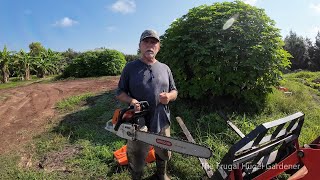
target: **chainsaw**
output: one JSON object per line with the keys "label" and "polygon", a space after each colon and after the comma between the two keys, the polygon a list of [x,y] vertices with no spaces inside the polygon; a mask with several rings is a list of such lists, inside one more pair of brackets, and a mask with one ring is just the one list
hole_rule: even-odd
{"label": "chainsaw", "polygon": [[149,114],[149,105],[147,101],[140,101],[140,111],[134,111],[134,106],[130,106],[126,108],[122,109],[116,109],[112,118],[112,119],[107,122],[105,129],[108,131],[113,133],[122,138],[129,140],[136,141],[140,141],[148,144],[154,146],[171,151],[192,156],[204,158],[210,158],[212,155],[212,151],[207,147],[197,144],[161,135],[152,133],[147,131],[146,121],[145,117]]}

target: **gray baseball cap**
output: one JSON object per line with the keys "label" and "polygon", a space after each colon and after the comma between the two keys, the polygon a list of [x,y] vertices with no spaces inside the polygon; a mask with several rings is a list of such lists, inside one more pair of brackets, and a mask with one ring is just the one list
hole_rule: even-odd
{"label": "gray baseball cap", "polygon": [[160,40],[160,39],[156,31],[152,30],[146,30],[141,34],[140,41],[140,42],[146,38],[151,37],[157,39],[159,42]]}

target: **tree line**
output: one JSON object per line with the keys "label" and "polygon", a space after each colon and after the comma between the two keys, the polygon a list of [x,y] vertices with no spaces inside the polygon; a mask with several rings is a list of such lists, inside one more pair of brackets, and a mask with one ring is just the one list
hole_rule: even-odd
{"label": "tree line", "polygon": [[[9,82],[9,77],[16,77],[22,80],[30,80],[31,75],[35,75],[39,78],[43,78],[47,75],[61,74],[68,66],[72,64],[74,60],[82,54],[81,52],[77,52],[70,48],[63,52],[57,52],[50,49],[51,48],[46,49],[38,42],[34,42],[29,45],[29,52],[22,50],[17,52],[8,50],[6,45],[0,53],[0,81],[3,83]],[[301,70],[320,71],[320,33],[319,31],[313,43],[310,38],[305,38],[296,34],[295,32],[291,31],[284,39],[285,44],[284,49],[290,53],[291,55],[290,59],[291,65],[288,69],[292,71]],[[140,56],[136,55],[125,54],[125,58],[127,62],[137,59]],[[98,51],[105,48],[99,48],[94,51]]]}
{"label": "tree line", "polygon": [[74,58],[79,54],[70,49],[64,52],[58,52],[54,51],[49,48],[47,49],[42,46],[40,42],[32,42],[29,46],[29,53],[21,49],[19,52],[14,51],[10,51],[5,45],[2,51],[0,50],[0,68],[1,76],[0,74],[1,79],[0,79],[2,83],[6,83],[9,81],[9,77],[16,77],[22,80],[31,80],[31,75],[35,75],[39,78],[43,78],[48,75],[52,75],[61,73],[67,64]]}
{"label": "tree line", "polygon": [[291,63],[291,65],[290,70],[294,71],[299,70],[320,71],[320,32],[318,32],[315,38],[315,42],[313,43],[310,38],[305,38],[296,34],[296,33],[291,30],[284,40],[285,44],[284,49],[288,51],[292,56],[290,59]]}
{"label": "tree line", "polygon": [[[89,63],[101,62],[102,66],[100,65],[93,66],[96,68],[103,67],[107,67],[112,69],[112,75],[119,74],[119,70],[114,70],[113,65],[116,64],[118,69],[121,69],[122,63],[119,64],[118,60],[122,62],[124,61],[131,61],[139,56],[135,55],[128,55],[124,54],[124,58],[122,57],[123,53],[115,50],[109,50],[105,48],[97,48],[91,51],[83,52],[77,52],[70,48],[63,52],[54,51],[49,48],[47,49],[42,46],[40,42],[32,42],[29,46],[29,52],[22,50],[18,51],[10,51],[5,45],[2,51],[0,49],[0,83],[7,83],[10,77],[16,77],[22,80],[30,80],[32,74],[39,78],[43,78],[48,75],[55,75],[60,74],[64,77],[75,76],[79,76],[69,71],[79,71],[79,68],[83,69],[87,69],[87,72],[97,72]],[[101,72],[101,74],[96,74],[96,76],[109,74],[105,72]],[[93,76],[93,73],[88,73],[84,76]],[[87,62],[89,57],[91,62]],[[116,62],[112,60],[117,59]],[[81,77],[84,77],[82,74]]]}

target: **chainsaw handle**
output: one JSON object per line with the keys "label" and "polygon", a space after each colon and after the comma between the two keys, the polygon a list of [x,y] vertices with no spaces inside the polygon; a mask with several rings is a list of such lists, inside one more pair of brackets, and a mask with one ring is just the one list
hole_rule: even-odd
{"label": "chainsaw handle", "polygon": [[119,128],[122,123],[124,122],[123,117],[126,112],[130,110],[134,109],[134,106],[132,105],[126,108],[121,110],[119,115],[118,120],[114,128],[115,131],[118,131]]}
{"label": "chainsaw handle", "polygon": [[[121,110],[119,115],[118,118],[118,119],[114,128],[115,131],[119,131],[118,130],[120,126],[125,120],[123,120],[123,117],[125,114],[127,112],[134,109],[134,107],[135,106],[131,105],[130,106]],[[148,111],[149,107],[149,103],[146,101],[140,101],[139,103],[141,107],[140,106],[141,110],[139,112],[135,112],[135,115],[143,113],[147,111]]]}

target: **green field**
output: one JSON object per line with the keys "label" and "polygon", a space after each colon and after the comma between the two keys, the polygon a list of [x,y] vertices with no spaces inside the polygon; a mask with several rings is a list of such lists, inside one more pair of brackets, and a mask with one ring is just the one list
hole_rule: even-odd
{"label": "green field", "polygon": [[[85,94],[73,97],[60,102],[56,105],[60,116],[53,120],[48,131],[34,138],[32,142],[25,146],[25,154],[10,153],[0,156],[0,179],[117,179],[121,180],[130,179],[127,167],[119,167],[113,158],[113,152],[124,145],[125,141],[104,130],[104,125],[112,116],[115,108],[124,106],[114,99],[115,93],[111,91],[100,94]],[[275,88],[272,93],[268,95],[265,108],[257,114],[250,114],[242,112],[228,112],[228,115],[244,134],[248,133],[261,123],[277,119],[300,111],[305,114],[305,122],[299,140],[300,144],[307,144],[320,135],[320,87],[317,81],[320,77],[320,73],[300,72],[292,74],[286,74],[280,84],[288,89],[293,94],[287,95]],[[214,109],[207,107],[195,107],[181,100],[178,100],[171,105],[172,115],[172,129],[173,136],[182,136],[181,130],[174,117],[181,116],[197,142],[212,148],[214,156],[208,160],[210,164],[214,169],[231,146],[240,139],[227,125]],[[205,175],[197,158],[185,156],[180,154],[174,153],[169,163],[169,175],[174,179],[199,179]],[[155,171],[155,164],[147,164],[144,178],[151,176]],[[21,163],[22,159],[27,159],[25,163]]]}
{"label": "green field", "polygon": [[16,77],[11,77],[9,81],[10,82],[4,83],[0,83],[0,89],[4,89],[17,87],[22,86],[28,85],[34,83],[43,83],[52,82],[55,78],[57,76],[53,75],[52,76],[48,76],[45,78],[38,78],[35,76],[31,76],[31,78],[30,80],[26,80],[22,81],[18,78]]}

